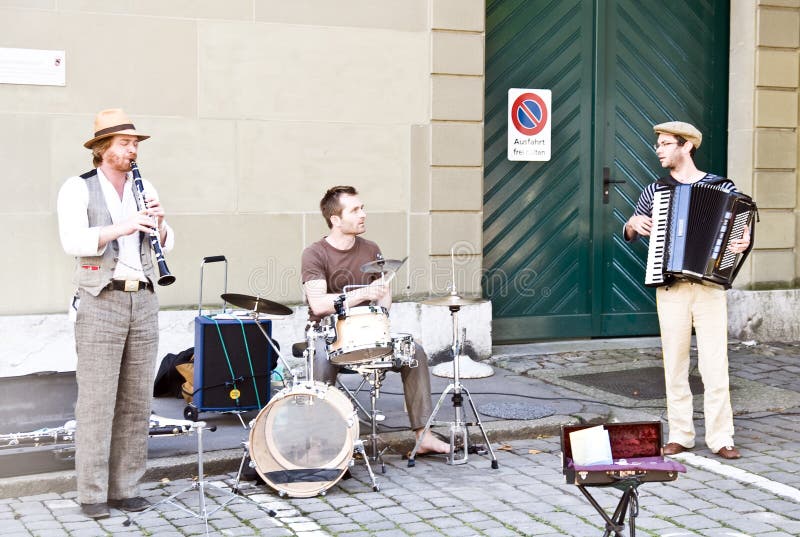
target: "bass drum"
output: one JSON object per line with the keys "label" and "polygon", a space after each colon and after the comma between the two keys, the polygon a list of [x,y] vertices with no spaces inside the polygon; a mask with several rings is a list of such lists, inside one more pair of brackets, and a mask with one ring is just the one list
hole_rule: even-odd
{"label": "bass drum", "polygon": [[317,382],[308,382],[281,391],[261,410],[251,425],[249,441],[250,455],[256,470],[266,483],[283,496],[300,498],[311,497],[322,494],[340,480],[350,464],[359,434],[359,425],[353,405],[339,389]]}

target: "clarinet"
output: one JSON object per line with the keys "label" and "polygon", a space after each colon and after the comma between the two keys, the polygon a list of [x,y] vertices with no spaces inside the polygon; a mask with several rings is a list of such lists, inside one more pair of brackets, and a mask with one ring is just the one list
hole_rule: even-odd
{"label": "clarinet", "polygon": [[4,448],[14,448],[24,446],[29,446],[36,447],[48,445],[74,442],[75,428],[75,420],[67,421],[63,426],[52,428],[43,428],[35,431],[5,434],[0,434],[0,451]]}
{"label": "clarinet", "polygon": [[[176,279],[169,271],[164,257],[157,226],[149,235],[151,246],[155,254],[160,276],[157,283],[162,286],[166,286],[172,284]],[[142,179],[137,165],[135,161],[130,161],[131,169],[135,186],[136,200],[139,210],[148,209],[144,196],[144,188]]]}

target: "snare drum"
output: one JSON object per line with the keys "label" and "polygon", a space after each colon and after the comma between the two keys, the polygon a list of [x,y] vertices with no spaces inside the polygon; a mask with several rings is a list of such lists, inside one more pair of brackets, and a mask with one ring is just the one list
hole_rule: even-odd
{"label": "snare drum", "polygon": [[388,313],[386,309],[378,306],[361,306],[351,308],[343,315],[334,314],[327,317],[325,323],[327,329],[334,328],[335,340],[327,346],[328,357],[331,362],[338,365],[351,365],[371,362],[389,355],[393,353],[392,341],[389,334],[389,326]]}
{"label": "snare drum", "polygon": [[250,455],[256,470],[266,483],[282,496],[302,498],[322,494],[340,480],[347,469],[353,456],[354,447],[359,435],[359,425],[353,405],[339,389],[319,382],[301,384],[282,390],[261,410],[251,425],[249,440]]}

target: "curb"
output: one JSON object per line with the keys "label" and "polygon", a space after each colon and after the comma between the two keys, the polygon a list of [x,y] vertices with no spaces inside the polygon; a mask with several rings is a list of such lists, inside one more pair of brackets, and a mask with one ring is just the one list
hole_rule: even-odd
{"label": "curb", "polygon": [[[583,423],[602,423],[609,417],[604,415],[580,416],[555,415],[536,420],[499,420],[482,423],[492,444],[541,436],[550,436],[559,435],[562,426]],[[48,493],[63,493],[76,490],[76,478],[74,470],[62,471],[11,477],[0,479],[0,498],[24,497]],[[155,482],[175,480],[196,476],[197,472],[196,456],[173,456],[147,460],[147,469],[141,482]],[[243,455],[243,449],[224,449],[204,452],[203,463],[205,475],[220,475],[238,471]],[[409,431],[380,433],[381,442],[390,447],[395,454],[402,454],[414,448],[413,436]],[[470,440],[478,445],[484,443],[480,430],[474,426],[470,428]],[[443,427],[437,427],[436,432],[447,432]]]}

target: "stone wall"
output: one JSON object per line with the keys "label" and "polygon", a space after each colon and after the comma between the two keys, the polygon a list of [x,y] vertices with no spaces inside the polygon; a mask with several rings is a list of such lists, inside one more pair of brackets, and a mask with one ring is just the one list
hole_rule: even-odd
{"label": "stone wall", "polygon": [[[103,108],[123,107],[140,130],[153,136],[139,146],[142,175],[155,183],[178,241],[166,260],[178,282],[158,292],[164,308],[189,307],[197,301],[200,259],[224,253],[230,262],[229,289],[295,305],[302,300],[298,261],[303,248],[328,232],[317,205],[325,189],[336,184],[352,184],[360,190],[369,215],[367,236],[381,245],[386,258],[410,258],[393,283],[395,294],[403,298],[447,291],[452,266],[444,256],[454,244],[461,245],[457,269],[461,291],[480,292],[481,243],[483,56],[484,2],[477,0],[405,0],[397,2],[306,0],[204,0],[191,2],[76,0],[0,1],[0,47],[66,50],[66,83],[65,87],[0,84],[0,184],[6,194],[0,204],[1,250],[25,263],[10,269],[0,281],[0,315],[62,313],[71,294],[72,259],[63,254],[57,237],[56,194],[64,179],[91,168],[91,156],[81,144],[91,137],[94,113]],[[218,278],[204,290],[208,297],[220,288]]]}
{"label": "stone wall", "polygon": [[755,249],[737,281],[737,287],[752,288],[797,286],[800,275],[800,259],[797,255],[800,232],[800,193],[798,187],[798,101],[800,97],[798,75],[800,64],[800,0],[738,0],[731,3],[731,32],[728,173],[745,192],[753,195],[759,207],[761,221],[757,225]]}

